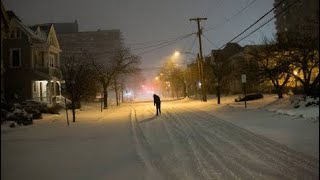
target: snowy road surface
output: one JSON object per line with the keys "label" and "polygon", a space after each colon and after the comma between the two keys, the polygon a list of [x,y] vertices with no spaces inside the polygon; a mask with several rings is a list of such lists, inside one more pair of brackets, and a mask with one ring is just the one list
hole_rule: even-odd
{"label": "snowy road surface", "polygon": [[64,179],[68,180],[97,179],[190,179],[282,179],[319,179],[319,159],[293,150],[284,145],[252,132],[219,118],[213,113],[209,113],[196,107],[197,103],[182,101],[162,102],[162,114],[154,117],[155,109],[151,103],[142,103],[124,104],[119,108],[112,108],[101,113],[96,109],[91,108],[78,112],[79,117],[76,123],[72,123],[70,127],[66,127],[63,115],[46,118],[35,123],[35,125],[2,131],[1,140],[1,179],[5,180],[26,179]]}

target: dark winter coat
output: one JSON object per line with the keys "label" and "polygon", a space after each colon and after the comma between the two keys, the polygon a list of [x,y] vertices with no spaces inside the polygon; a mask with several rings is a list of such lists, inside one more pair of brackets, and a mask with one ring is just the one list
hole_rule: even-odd
{"label": "dark winter coat", "polygon": [[154,98],[154,105],[160,105],[161,102],[160,97],[154,94],[153,96]]}

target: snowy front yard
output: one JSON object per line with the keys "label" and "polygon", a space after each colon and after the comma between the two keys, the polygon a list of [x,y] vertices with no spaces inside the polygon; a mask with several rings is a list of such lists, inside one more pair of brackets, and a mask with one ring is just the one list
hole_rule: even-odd
{"label": "snowy front yard", "polygon": [[212,99],[205,103],[189,99],[174,101],[162,102],[162,115],[155,116],[155,109],[152,102],[126,104],[106,110],[101,114],[98,104],[87,104],[82,111],[77,112],[77,122],[67,127],[65,114],[55,115],[45,115],[43,120],[36,120],[34,125],[14,128],[1,127],[1,179],[78,179],[207,179],[319,179],[319,112],[318,107],[308,108],[309,112],[307,117],[303,111],[291,108],[290,99],[277,100],[275,96],[270,95],[262,99],[248,102],[248,108],[244,109],[244,103],[234,103],[234,97],[222,98],[222,104],[217,105],[216,100]]}

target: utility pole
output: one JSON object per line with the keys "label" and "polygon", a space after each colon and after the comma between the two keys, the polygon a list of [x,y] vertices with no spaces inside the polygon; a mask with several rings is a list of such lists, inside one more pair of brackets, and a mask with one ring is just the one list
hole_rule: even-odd
{"label": "utility pole", "polygon": [[199,42],[199,46],[200,62],[200,73],[201,79],[200,77],[201,85],[202,95],[202,99],[205,103],[207,101],[206,88],[206,86],[204,80],[203,63],[202,45],[201,39],[202,29],[200,28],[200,24],[201,20],[207,20],[207,18],[192,18],[188,20],[192,21],[196,21],[197,23],[198,31],[197,35],[198,35]]}

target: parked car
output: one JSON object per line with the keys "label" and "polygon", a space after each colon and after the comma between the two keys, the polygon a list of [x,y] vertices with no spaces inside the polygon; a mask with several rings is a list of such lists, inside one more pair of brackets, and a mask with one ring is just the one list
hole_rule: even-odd
{"label": "parked car", "polygon": [[263,95],[260,93],[251,93],[253,94],[249,94],[245,96],[240,96],[234,100],[236,101],[234,102],[249,101],[263,98]]}

